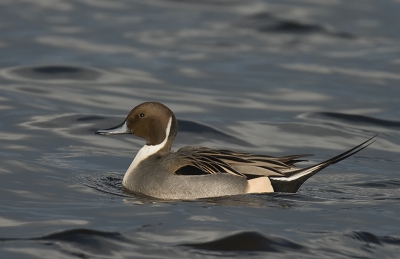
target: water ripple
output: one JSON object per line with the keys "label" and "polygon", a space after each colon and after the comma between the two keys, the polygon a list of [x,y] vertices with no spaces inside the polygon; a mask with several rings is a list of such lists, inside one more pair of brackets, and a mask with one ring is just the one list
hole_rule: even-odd
{"label": "water ripple", "polygon": [[364,125],[369,125],[378,126],[386,128],[399,128],[400,126],[400,121],[387,120],[378,118],[376,118],[369,116],[353,114],[348,114],[332,112],[316,112],[314,113],[309,113],[305,116],[308,118],[317,119],[334,119],[334,120],[343,122],[351,124]]}
{"label": "water ripple", "polygon": [[304,35],[317,33],[341,38],[350,39],[356,38],[355,36],[349,33],[345,32],[339,32],[329,27],[318,24],[306,23],[294,20],[285,19],[277,17],[268,12],[261,12],[254,14],[250,15],[235,24],[240,27],[256,29],[258,32],[281,33],[299,34],[304,34]]}
{"label": "water ripple", "polygon": [[290,240],[281,237],[275,236],[265,236],[257,232],[240,232],[215,240],[207,242],[201,243],[195,243],[183,244],[182,246],[192,247],[193,248],[212,251],[251,251],[278,252],[282,252],[290,250],[298,251],[304,253],[308,250],[303,246]]}
{"label": "water ripple", "polygon": [[38,65],[36,66],[24,66],[11,68],[7,69],[3,69],[0,73],[2,75],[6,78],[16,80],[21,80],[50,81],[66,80],[69,81],[95,81],[101,77],[103,73],[98,70],[91,68],[87,68],[74,66],[64,65],[52,65],[42,66]]}
{"label": "water ripple", "polygon": [[352,186],[365,188],[384,189],[400,189],[400,180],[394,179],[390,179],[386,180],[382,180],[372,181],[357,183],[349,184],[349,186]]}

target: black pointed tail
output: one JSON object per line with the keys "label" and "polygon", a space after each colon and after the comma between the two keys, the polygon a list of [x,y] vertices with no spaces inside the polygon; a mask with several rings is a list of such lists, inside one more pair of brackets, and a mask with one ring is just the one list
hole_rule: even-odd
{"label": "black pointed tail", "polygon": [[306,180],[328,166],[334,164],[351,156],[357,153],[370,145],[376,141],[376,135],[371,138],[355,147],[334,157],[327,160],[316,165],[306,168],[301,169],[291,172],[287,174],[283,177],[270,177],[270,180],[275,192],[284,192],[295,193]]}

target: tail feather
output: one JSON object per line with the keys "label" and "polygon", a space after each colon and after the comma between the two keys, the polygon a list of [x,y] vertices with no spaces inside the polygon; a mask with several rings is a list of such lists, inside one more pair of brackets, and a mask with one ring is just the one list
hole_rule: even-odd
{"label": "tail feather", "polygon": [[279,177],[270,177],[271,183],[273,187],[275,192],[288,192],[292,193],[296,192],[305,181],[309,178],[330,165],[334,164],[347,158],[357,153],[370,145],[376,141],[376,135],[360,144],[355,147],[327,160],[316,165],[301,169],[296,170],[285,174],[285,176]]}

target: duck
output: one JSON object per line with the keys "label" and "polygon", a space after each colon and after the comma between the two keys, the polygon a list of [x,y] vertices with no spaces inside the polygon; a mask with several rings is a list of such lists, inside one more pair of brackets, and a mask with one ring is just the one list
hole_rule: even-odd
{"label": "duck", "polygon": [[355,154],[370,145],[376,140],[375,136],[348,150],[323,162],[304,168],[297,167],[295,164],[302,161],[308,154],[292,155],[279,157],[253,154],[222,149],[213,149],[201,146],[185,146],[174,152],[171,148],[178,131],[178,124],[174,113],[164,104],[157,102],[145,102],[133,108],[122,123],[112,128],[97,130],[95,134],[104,135],[129,134],[145,139],[145,144],[137,153],[123,177],[122,184],[124,191],[133,194],[138,194],[161,199],[179,200],[189,200],[225,196],[247,194],[272,193],[276,192],[295,193],[305,181],[323,169]]}

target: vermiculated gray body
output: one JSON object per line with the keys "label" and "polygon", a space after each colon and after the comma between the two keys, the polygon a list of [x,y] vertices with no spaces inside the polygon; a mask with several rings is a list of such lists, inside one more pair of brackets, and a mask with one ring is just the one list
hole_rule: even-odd
{"label": "vermiculated gray body", "polygon": [[240,177],[229,174],[195,175],[177,175],[166,172],[159,160],[168,160],[168,156],[160,158],[154,155],[139,164],[133,172],[129,176],[124,187],[129,192],[135,192],[154,197],[164,199],[192,199],[233,195],[242,194],[246,193],[247,181],[246,177]]}

